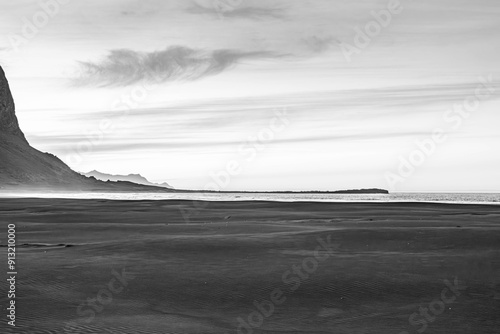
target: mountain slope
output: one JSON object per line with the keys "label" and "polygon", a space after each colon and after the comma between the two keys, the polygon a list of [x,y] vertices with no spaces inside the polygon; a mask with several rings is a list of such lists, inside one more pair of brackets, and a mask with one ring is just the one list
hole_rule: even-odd
{"label": "mountain slope", "polygon": [[15,114],[15,106],[14,102],[7,79],[6,80],[5,73],[0,65],[0,134],[12,135],[27,144],[27,141],[24,135],[19,126],[17,118]]}
{"label": "mountain slope", "polygon": [[15,111],[15,105],[4,70],[0,67],[0,190],[40,190],[83,191],[164,191],[168,189],[134,184],[129,182],[103,182],[92,178],[88,178],[74,171],[54,155],[47,153],[43,153],[30,146],[19,126]]}

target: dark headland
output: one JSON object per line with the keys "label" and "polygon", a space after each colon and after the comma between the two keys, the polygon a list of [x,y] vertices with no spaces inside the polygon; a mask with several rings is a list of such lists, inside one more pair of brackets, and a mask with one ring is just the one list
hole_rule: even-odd
{"label": "dark headland", "polygon": [[[155,191],[160,188],[136,184],[129,182],[105,182],[86,177],[74,171],[58,158],[50,153],[43,153],[30,146],[19,125],[15,112],[15,104],[4,70],[0,67],[0,190],[5,191],[19,191],[19,192],[36,190],[42,191]],[[162,191],[170,191],[168,188]]]}

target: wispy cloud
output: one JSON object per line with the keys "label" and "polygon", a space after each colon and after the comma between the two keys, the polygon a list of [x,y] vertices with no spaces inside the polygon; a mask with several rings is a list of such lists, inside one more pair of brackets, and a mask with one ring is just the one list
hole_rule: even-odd
{"label": "wispy cloud", "polygon": [[237,18],[258,20],[269,19],[282,19],[286,17],[286,8],[282,7],[266,7],[246,6],[242,5],[233,7],[229,6],[226,8],[218,8],[215,1],[209,7],[203,6],[196,2],[194,2],[192,7],[188,8],[187,11],[192,14],[213,15],[218,17],[222,15],[226,18]]}
{"label": "wispy cloud", "polygon": [[141,81],[150,82],[162,82],[200,79],[204,77],[218,74],[234,66],[243,60],[272,58],[279,57],[268,52],[260,51],[250,52],[226,49],[208,51],[179,46],[173,46],[161,51],[142,52],[126,49],[112,50],[102,61],[92,62],[79,62],[80,75],[72,81],[77,85],[82,86],[92,85],[103,86],[127,86]]}
{"label": "wispy cloud", "polygon": [[[182,135],[176,134],[162,135],[157,137],[117,138],[109,138],[93,148],[93,153],[116,153],[122,151],[141,151],[150,149],[165,150],[197,149],[210,148],[226,148],[229,150],[235,150],[244,143],[240,138],[228,137],[223,139],[219,139],[211,133],[204,133],[203,135],[189,134]],[[406,132],[378,133],[374,131],[370,133],[338,134],[303,135],[292,138],[274,139],[272,145],[299,144],[333,142],[374,141],[392,138],[403,138],[429,135],[429,132],[420,131]],[[30,139],[35,140],[44,147],[54,152],[58,152],[62,155],[70,153],[73,146],[79,143],[88,141],[88,137],[81,135],[66,135],[54,136],[49,135],[45,136],[31,136]],[[154,125],[150,127],[154,130]]]}
{"label": "wispy cloud", "polygon": [[312,37],[305,38],[302,40],[307,47],[314,53],[322,53],[328,51],[334,46],[338,45],[340,43],[339,39],[332,36],[323,37],[321,36],[310,36]]}

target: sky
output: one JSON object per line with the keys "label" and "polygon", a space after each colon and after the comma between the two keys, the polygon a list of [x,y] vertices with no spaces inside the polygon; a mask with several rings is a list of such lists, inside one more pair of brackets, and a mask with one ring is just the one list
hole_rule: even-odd
{"label": "sky", "polygon": [[93,170],[113,174],[139,173],[154,182],[167,182],[178,189],[246,190],[331,190],[375,187],[404,192],[500,192],[500,112],[500,19],[500,3],[495,0],[389,0],[106,0],[20,0],[0,3],[0,64],[7,74],[16,103],[19,122],[31,145],[42,151],[54,153],[76,171],[87,172]]}

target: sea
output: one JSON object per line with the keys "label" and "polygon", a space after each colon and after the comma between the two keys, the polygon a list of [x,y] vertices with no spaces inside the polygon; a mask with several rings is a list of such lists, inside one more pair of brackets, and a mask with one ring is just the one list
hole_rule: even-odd
{"label": "sea", "polygon": [[123,200],[194,200],[217,201],[266,201],[289,202],[416,202],[439,203],[472,204],[479,204],[500,205],[500,193],[406,193],[374,194],[343,194],[321,193],[193,193],[100,193],[96,192],[88,193],[83,192],[81,193],[32,193],[26,194],[0,193],[0,197],[19,198],[19,197],[42,198],[94,199]]}

